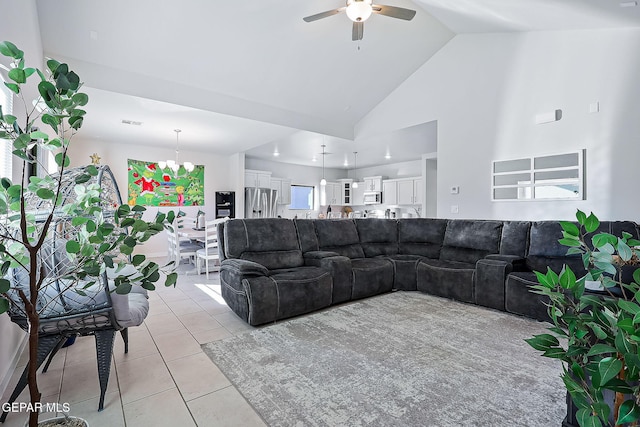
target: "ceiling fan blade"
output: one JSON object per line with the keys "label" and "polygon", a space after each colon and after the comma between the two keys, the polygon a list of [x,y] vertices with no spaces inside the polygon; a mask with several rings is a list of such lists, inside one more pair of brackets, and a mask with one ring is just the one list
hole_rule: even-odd
{"label": "ceiling fan blade", "polygon": [[379,14],[395,18],[406,20],[411,20],[415,15],[417,11],[393,6],[381,5],[372,5],[373,12]]}
{"label": "ceiling fan blade", "polygon": [[364,22],[353,22],[352,31],[352,41],[358,41],[363,39],[363,36]]}
{"label": "ceiling fan blade", "polygon": [[346,8],[347,7],[342,7],[340,8],[324,12],[309,16],[302,18],[306,22],[311,22],[331,16],[335,15],[345,10]]}

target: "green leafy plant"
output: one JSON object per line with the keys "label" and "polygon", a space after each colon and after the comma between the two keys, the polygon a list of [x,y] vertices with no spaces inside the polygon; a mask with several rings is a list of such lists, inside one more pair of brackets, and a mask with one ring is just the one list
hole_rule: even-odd
{"label": "green leafy plant", "polygon": [[[135,273],[121,273],[114,278],[115,292],[126,295],[135,284],[152,291],[163,276],[165,286],[175,286],[177,275],[173,270],[162,276],[158,265],[140,254],[133,255],[135,248],[159,232],[175,218],[173,212],[158,214],[152,222],[140,219],[145,207],[125,205],[109,206],[114,213],[107,219],[104,214],[105,200],[101,187],[92,182],[99,170],[93,165],[85,167],[74,179],[72,198],[62,189],[64,173],[70,164],[68,151],[72,138],[82,126],[86,112],[82,109],[88,102],[88,96],[80,91],[82,84],[79,77],[67,65],[51,59],[46,62],[46,70],[25,67],[24,53],[9,41],[0,42],[0,54],[10,59],[11,65],[5,85],[14,93],[24,111],[24,122],[14,115],[4,114],[0,105],[0,139],[8,140],[13,146],[13,155],[21,159],[20,182],[13,183],[10,177],[2,177],[0,183],[0,314],[19,306],[24,311],[28,327],[29,368],[28,374],[31,408],[42,399],[36,378],[39,323],[41,312],[48,308],[39,306],[39,296],[45,292],[51,293],[52,273],[43,267],[44,251],[61,218],[67,218],[66,226],[73,227],[72,237],[64,245],[65,255],[71,266],[64,273],[64,283],[83,283],[84,287],[71,290],[80,294],[85,293],[99,280],[108,267],[120,273],[124,266],[133,266]],[[33,149],[54,151],[58,172],[38,177],[28,177],[28,165],[39,164]],[[32,102],[27,102],[24,95],[25,86],[35,79],[40,97]],[[18,287],[8,278],[13,270],[19,270],[28,280],[28,286]],[[38,412],[31,411],[28,425],[35,427],[38,421]],[[50,133],[37,129],[45,127]]]}
{"label": "green leafy plant", "polygon": [[[597,427],[605,425],[637,425],[640,414],[640,269],[634,267],[639,264],[640,244],[631,234],[624,232],[619,236],[601,232],[594,235],[601,223],[592,212],[589,216],[578,210],[576,216],[579,226],[571,222],[561,222],[564,237],[558,242],[569,247],[568,254],[580,255],[587,273],[579,278],[566,264],[559,274],[549,268],[545,273],[536,272],[539,284],[533,287],[533,292],[549,297],[548,312],[553,325],[547,334],[541,334],[526,340],[533,348],[543,352],[543,356],[561,360],[563,364],[562,379],[577,409],[577,420],[581,427]],[[602,291],[593,292],[586,290],[585,286],[588,281],[600,283]],[[623,269],[634,269],[630,283],[623,283]],[[607,394],[615,396],[612,403]]]}

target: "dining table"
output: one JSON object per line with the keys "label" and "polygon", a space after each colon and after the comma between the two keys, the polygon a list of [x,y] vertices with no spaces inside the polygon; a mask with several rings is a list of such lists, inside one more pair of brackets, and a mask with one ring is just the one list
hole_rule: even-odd
{"label": "dining table", "polygon": [[205,228],[198,229],[194,228],[183,228],[178,230],[178,236],[183,237],[190,239],[189,240],[197,242],[204,243],[206,238],[205,233]]}

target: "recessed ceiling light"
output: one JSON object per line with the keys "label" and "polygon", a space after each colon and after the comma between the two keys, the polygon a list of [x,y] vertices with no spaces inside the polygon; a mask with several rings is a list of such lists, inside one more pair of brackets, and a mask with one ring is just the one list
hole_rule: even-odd
{"label": "recessed ceiling light", "polygon": [[140,121],[135,121],[126,119],[122,119],[121,123],[122,122],[124,124],[136,126],[141,126],[142,124],[142,122]]}
{"label": "recessed ceiling light", "polygon": [[625,2],[621,2],[619,3],[620,7],[634,7],[638,5],[638,2],[636,1],[629,1]]}

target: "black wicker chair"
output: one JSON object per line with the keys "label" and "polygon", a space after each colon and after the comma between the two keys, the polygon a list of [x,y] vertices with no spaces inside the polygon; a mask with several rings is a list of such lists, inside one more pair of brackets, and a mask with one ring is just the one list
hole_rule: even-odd
{"label": "black wicker chair", "polygon": [[[133,274],[138,271],[130,265],[119,271],[109,269],[100,275],[98,280],[81,280],[68,273],[77,267],[67,255],[65,245],[79,230],[70,217],[60,213],[55,218],[41,252],[40,267],[47,272],[39,294],[37,306],[40,316],[39,339],[37,362],[38,369],[49,356],[43,372],[47,370],[52,358],[70,337],[91,335],[95,336],[99,380],[101,391],[98,410],[102,411],[110,372],[115,332],[120,331],[125,344],[125,353],[129,352],[127,327],[140,325],[147,315],[149,306],[145,289],[136,286],[127,296],[114,293],[114,277]],[[101,188],[102,214],[106,221],[113,217],[115,209],[122,203],[115,180],[108,166],[100,166],[98,175],[87,184],[96,184]],[[26,331],[28,327],[26,314],[18,293],[18,288],[28,294],[29,277],[23,268],[12,269],[9,276],[13,286],[8,295],[11,300],[10,316],[12,321]],[[63,202],[74,196],[75,179],[82,173],[84,168],[68,169],[63,176]],[[8,402],[14,402],[27,384],[27,365]],[[32,211],[44,218],[51,207],[37,205]],[[5,421],[8,412],[2,412],[0,423]]]}

